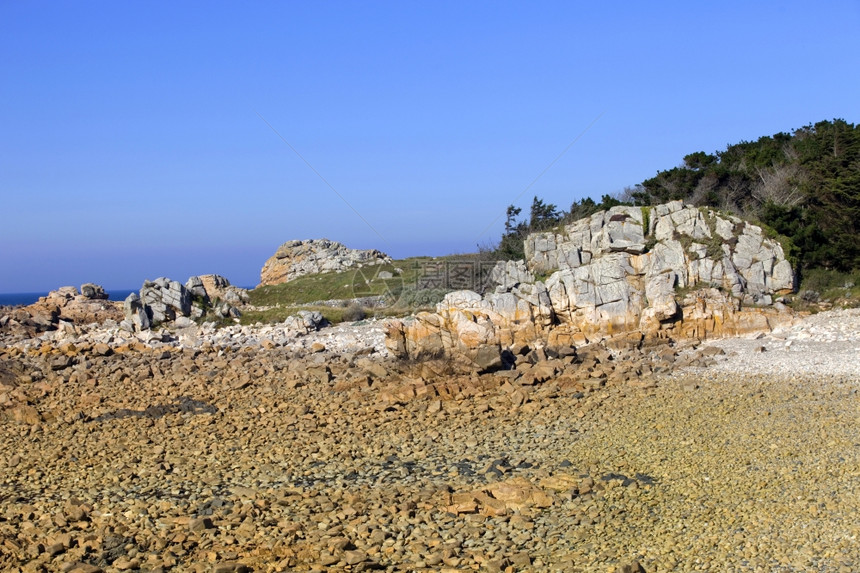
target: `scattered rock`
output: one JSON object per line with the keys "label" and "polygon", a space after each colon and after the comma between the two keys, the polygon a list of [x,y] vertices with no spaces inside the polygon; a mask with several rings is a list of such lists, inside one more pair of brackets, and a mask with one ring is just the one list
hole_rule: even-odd
{"label": "scattered rock", "polygon": [[81,286],[87,294],[79,294],[77,288],[72,286],[61,287],[31,305],[13,308],[6,314],[0,316],[0,335],[8,333],[19,338],[28,338],[41,333],[59,331],[62,336],[75,335],[82,326],[95,323],[102,323],[122,319],[121,304],[107,300],[103,287],[89,283]]}
{"label": "scattered rock", "polygon": [[317,311],[311,311],[303,310],[297,312],[297,314],[287,318],[284,323],[285,328],[293,332],[300,334],[306,334],[318,330],[327,322],[321,313]]}
{"label": "scattered rock", "polygon": [[615,573],[647,573],[646,571],[638,561],[632,561],[632,562],[620,565],[615,569]]}
{"label": "scattered rock", "polygon": [[[857,367],[852,358],[860,341],[860,311],[815,316],[780,334],[780,344],[771,345],[771,336],[682,345],[534,344],[518,347],[504,369],[486,371],[473,364],[464,372],[444,361],[403,362],[382,357],[380,323],[323,328],[266,349],[261,341],[277,339],[284,326],[199,328],[200,344],[151,331],[133,337],[115,327],[69,340],[35,339],[39,344],[1,347],[0,368],[0,479],[9,493],[0,499],[0,570],[69,570],[86,560],[111,570],[409,570],[694,570],[726,566],[834,570],[860,559],[855,545],[831,541],[830,531],[852,531],[860,505],[856,469]],[[749,375],[750,364],[778,359],[809,370]],[[57,356],[74,359],[65,368],[51,368]],[[631,380],[654,379],[650,388],[632,388]],[[747,350],[766,343],[769,351],[760,355]],[[315,341],[326,349],[311,353]]]}

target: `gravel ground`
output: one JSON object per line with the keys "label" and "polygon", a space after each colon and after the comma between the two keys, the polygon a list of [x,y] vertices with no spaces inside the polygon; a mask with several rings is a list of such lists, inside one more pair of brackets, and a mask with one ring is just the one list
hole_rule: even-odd
{"label": "gravel ground", "polygon": [[860,377],[860,308],[824,312],[809,316],[793,326],[753,338],[733,338],[709,342],[705,345],[723,349],[727,354],[717,357],[717,364],[708,368],[713,371],[732,373],[796,375],[824,375]]}
{"label": "gravel ground", "polygon": [[[46,400],[67,406],[56,420],[32,425],[6,420],[0,426],[0,568],[13,571],[278,571],[662,571],[860,571],[860,402],[857,357],[860,312],[848,311],[816,314],[790,330],[751,340],[724,340],[709,344],[725,350],[709,368],[679,368],[656,377],[656,387],[641,389],[622,384],[582,392],[547,383],[531,389],[528,403],[504,406],[492,393],[452,401],[415,400],[393,405],[380,401],[377,389],[334,393],[330,383],[287,384],[287,373],[339,360],[326,352],[312,355],[296,366],[296,358],[263,352],[239,360],[196,358],[205,376],[185,376],[196,367],[162,355],[151,360],[152,375],[134,379],[109,374],[111,360],[92,361],[89,375],[54,386]],[[505,490],[500,484],[527,492],[498,508]],[[240,368],[233,383],[219,382],[229,368]]]}

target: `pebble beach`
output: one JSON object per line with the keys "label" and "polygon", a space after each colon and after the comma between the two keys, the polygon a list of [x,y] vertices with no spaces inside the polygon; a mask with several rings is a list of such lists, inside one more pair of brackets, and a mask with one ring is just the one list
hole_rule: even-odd
{"label": "pebble beach", "polygon": [[325,329],[307,338],[303,352],[281,348],[206,353],[187,349],[90,357],[62,380],[46,373],[15,387],[31,393],[33,408],[0,423],[0,568],[10,571],[584,571],[672,571],[851,572],[860,569],[860,394],[860,311],[847,309],[810,316],[783,330],[754,338],[714,340],[697,348],[679,349],[670,367],[654,371],[647,384],[622,383],[580,389],[548,381],[526,389],[528,400],[502,400],[502,391],[485,390],[441,400],[385,401],[382,380],[392,371],[378,349],[379,327],[371,324],[351,339],[348,327],[325,348]]}

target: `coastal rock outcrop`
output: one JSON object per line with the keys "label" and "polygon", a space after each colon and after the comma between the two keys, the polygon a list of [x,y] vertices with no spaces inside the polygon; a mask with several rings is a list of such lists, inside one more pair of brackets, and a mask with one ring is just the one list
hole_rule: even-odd
{"label": "coastal rock outcrop", "polygon": [[220,275],[214,274],[206,274],[208,275],[193,276],[188,279],[185,286],[191,293],[203,299],[208,303],[213,303],[219,301],[237,305],[247,304],[250,299],[247,289],[231,285],[228,279]]}
{"label": "coastal rock outcrop", "polygon": [[153,281],[145,281],[140,291],[140,299],[151,320],[156,323],[174,320],[178,316],[191,316],[191,293],[180,282],[161,277]]}
{"label": "coastal rock outcrop", "polygon": [[[688,206],[679,201],[648,208],[618,206],[565,226],[561,232],[529,234],[525,242],[526,261],[498,263],[491,273],[496,289],[483,295],[467,290],[448,294],[433,313],[421,313],[409,320],[392,322],[389,327],[389,349],[397,355],[410,358],[460,356],[472,359],[479,348],[488,347],[501,351],[523,345],[580,345],[609,338],[634,344],[679,338],[707,338],[768,330],[789,319],[788,314],[773,306],[774,297],[794,290],[794,274],[779,242],[766,236],[761,228],[732,216]],[[550,275],[543,281],[533,279],[534,275]]]}
{"label": "coastal rock outcrop", "polygon": [[374,249],[370,250],[351,249],[340,243],[326,239],[312,239],[308,240],[293,240],[285,243],[278,248],[275,254],[266,261],[261,271],[261,286],[272,285],[284,283],[304,275],[336,271],[338,272],[364,266],[391,263],[391,258],[383,252]]}
{"label": "coastal rock outcrop", "polygon": [[140,331],[165,322],[176,321],[185,316],[185,321],[200,318],[210,313],[220,318],[238,318],[241,314],[237,307],[247,303],[249,299],[247,290],[231,285],[227,279],[219,275],[191,276],[184,285],[177,281],[162,277],[152,281],[145,281],[139,293],[131,293],[123,303],[124,316],[123,327],[131,331]]}
{"label": "coastal rock outcrop", "polygon": [[53,291],[33,304],[10,309],[0,317],[0,329],[17,335],[32,336],[39,333],[61,329],[73,332],[77,326],[109,320],[119,320],[122,316],[121,304],[107,300],[108,296],[101,286],[91,283],[85,283],[79,292],[75,286],[65,286]]}
{"label": "coastal rock outcrop", "polygon": [[651,279],[663,274],[669,274],[678,288],[694,287],[701,284],[726,290],[750,303],[770,304],[767,296],[777,293],[788,293],[794,289],[794,274],[779,242],[767,237],[763,229],[733,216],[724,215],[709,209],[701,209],[676,201],[653,207],[615,207],[565,226],[562,233],[536,233],[528,236],[524,244],[528,269],[541,274],[584,268],[583,272],[571,273],[596,286],[605,286],[631,275],[641,275]]}

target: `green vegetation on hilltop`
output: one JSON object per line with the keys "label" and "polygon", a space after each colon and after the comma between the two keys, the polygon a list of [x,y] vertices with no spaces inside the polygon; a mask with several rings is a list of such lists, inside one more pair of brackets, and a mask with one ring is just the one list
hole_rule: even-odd
{"label": "green vegetation on hilltop", "polygon": [[630,194],[638,205],[652,205],[680,199],[695,205],[712,207],[763,223],[779,234],[788,237],[797,250],[796,254],[802,274],[818,268],[844,272],[860,268],[860,134],[860,127],[839,119],[831,121],[823,121],[785,133],[762,137],[753,142],[743,141],[711,154],[700,151],[685,156],[683,165],[664,171],[636,186]]}
{"label": "green vegetation on hilltop", "polygon": [[[727,146],[725,150],[712,153],[700,151],[684,156],[682,165],[663,171],[616,196],[604,195],[599,203],[590,198],[574,201],[567,212],[534,196],[528,220],[517,220],[522,210],[512,205],[508,207],[504,233],[498,246],[484,250],[497,259],[523,259],[523,240],[529,233],[550,230],[617,205],[639,205],[643,208],[675,200],[736,215],[760,225],[768,236],[780,242],[787,257],[803,279],[802,289],[817,292],[822,289],[832,294],[838,292],[825,284],[853,281],[844,278],[860,270],[860,126],[836,119],[816,123],[795,130]],[[643,211],[643,219],[648,220],[651,214]]]}
{"label": "green vegetation on hilltop", "polygon": [[504,235],[494,253],[500,258],[522,258],[522,240],[528,233],[548,230],[561,223],[568,223],[616,205],[655,205],[679,199],[697,206],[707,206],[758,222],[771,229],[774,235],[790,239],[788,255],[798,261],[801,272],[819,268],[845,272],[860,268],[860,126],[837,119],[803,127],[790,132],[761,137],[755,142],[742,141],[712,154],[700,151],[686,155],[681,166],[658,172],[656,176],[624,191],[619,197],[604,195],[599,203],[589,198],[574,202],[567,212],[534,196],[528,221],[516,221],[521,209],[512,205],[508,207]]}
{"label": "green vegetation on hilltop", "polygon": [[[574,202],[565,211],[534,196],[527,219],[519,219],[522,209],[511,204],[507,209],[504,233],[496,246],[480,248],[481,253],[437,258],[417,257],[346,272],[304,276],[284,284],[257,288],[251,292],[251,303],[264,310],[246,312],[242,322],[278,321],[302,308],[319,310],[333,323],[357,316],[357,311],[348,307],[313,304],[322,301],[384,296],[386,302],[379,307],[360,309],[370,315],[400,315],[434,306],[447,291],[465,288],[481,291],[481,265],[496,260],[524,259],[523,242],[528,233],[546,231],[564,232],[561,226],[618,205],[641,205],[646,233],[651,216],[650,206],[676,200],[733,214],[761,225],[767,235],[781,243],[786,257],[801,274],[806,298],[859,300],[857,273],[860,268],[860,127],[837,118],[783,133],[726,146],[726,150],[710,153],[700,151],[686,155],[682,165],[663,171],[616,196],[603,195],[599,202],[587,197]],[[442,266],[445,278],[437,284],[423,282],[433,264]],[[444,265],[474,262],[472,274],[454,273]],[[707,244],[709,255],[719,256],[720,241]],[[389,278],[378,273],[392,273]]]}
{"label": "green vegetation on hilltop", "polygon": [[[421,310],[432,310],[447,292],[461,288],[480,289],[479,278],[482,267],[479,254],[469,254],[444,257],[415,257],[343,272],[330,272],[303,276],[282,284],[259,287],[249,292],[250,302],[257,309],[244,311],[241,322],[246,324],[279,322],[301,310],[318,310],[331,323],[357,320],[367,316],[402,316]],[[374,306],[353,300],[383,297],[380,304]],[[342,301],[341,305],[320,304],[323,301]]]}
{"label": "green vegetation on hilltop", "polygon": [[523,243],[528,234],[536,232],[549,231],[557,227],[589,216],[599,211],[608,209],[615,206],[625,204],[620,200],[609,195],[604,195],[599,204],[590,198],[585,198],[580,201],[574,201],[568,211],[559,211],[556,205],[547,203],[535,196],[532,203],[528,220],[516,220],[523,209],[510,205],[507,209],[505,227],[505,231],[498,245],[483,249],[484,255],[499,260],[516,260],[525,258]]}
{"label": "green vegetation on hilltop", "polygon": [[381,317],[386,316],[396,316],[397,314],[394,310],[387,308],[369,310],[357,305],[350,304],[346,306],[304,305],[288,306],[284,305],[268,307],[263,310],[244,310],[239,324],[252,325],[257,323],[270,324],[282,322],[288,317],[294,315],[302,310],[317,311],[331,324],[337,324],[343,322],[353,322],[371,316]]}

